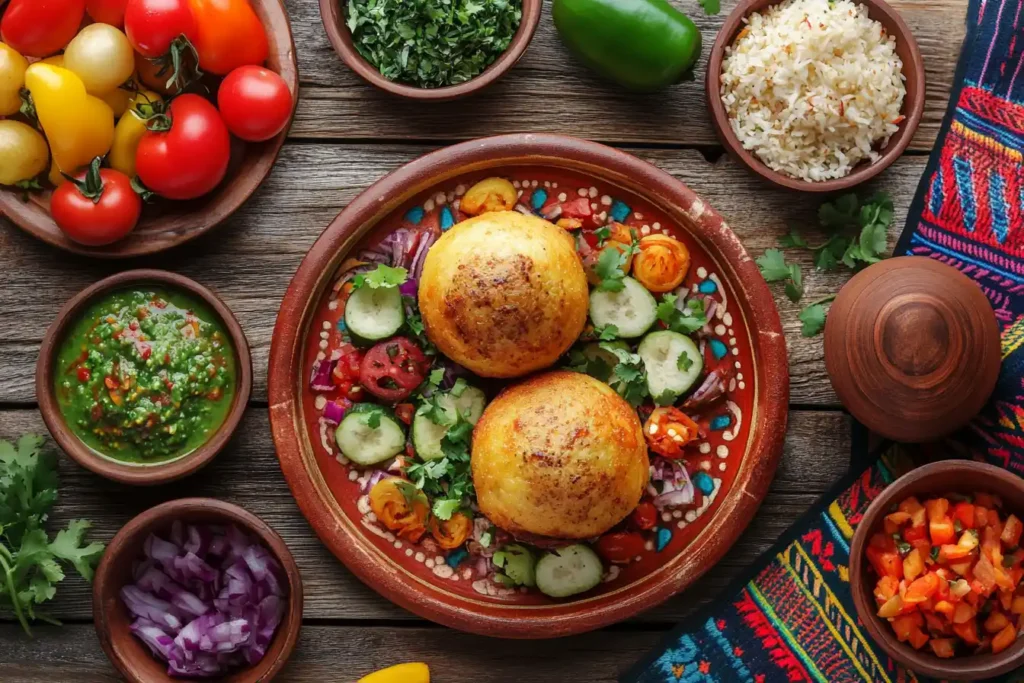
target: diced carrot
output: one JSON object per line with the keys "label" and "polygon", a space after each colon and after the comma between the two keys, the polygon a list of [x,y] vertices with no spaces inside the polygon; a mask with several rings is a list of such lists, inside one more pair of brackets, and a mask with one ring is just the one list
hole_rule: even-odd
{"label": "diced carrot", "polygon": [[[956,561],[961,560],[970,556],[973,549],[962,546],[958,544],[947,544],[941,546],[938,556],[938,562],[943,564],[948,563],[956,563]],[[961,572],[951,565],[951,569],[962,575],[965,572]]]}
{"label": "diced carrot", "polygon": [[934,606],[934,611],[947,617],[952,618],[955,608],[954,604],[946,600],[938,600]]}
{"label": "diced carrot", "polygon": [[987,517],[988,509],[976,501],[974,509],[975,517],[974,528],[980,529],[987,525]]}
{"label": "diced carrot", "polygon": [[893,513],[888,514],[885,518],[887,520],[898,526],[901,526],[911,521],[911,516],[909,512],[898,511]]}
{"label": "diced carrot", "polygon": [[1003,527],[1000,539],[1007,547],[1013,547],[1018,546],[1024,527],[1019,519],[1015,515],[1011,514],[1007,519]]}
{"label": "diced carrot", "polygon": [[981,585],[981,590],[975,591],[983,595],[990,595],[996,586],[996,578],[995,569],[986,555],[982,554],[978,561],[973,567],[974,583]]}
{"label": "diced carrot", "polygon": [[959,502],[953,507],[952,516],[955,521],[959,521],[962,529],[969,529],[974,527],[975,523],[975,506],[967,502]]}
{"label": "diced carrot", "polygon": [[986,619],[983,625],[984,630],[991,634],[996,634],[1008,625],[1010,621],[1005,614],[999,611],[992,611]]}
{"label": "diced carrot", "polygon": [[914,547],[903,560],[903,573],[905,580],[912,581],[918,577],[923,573],[925,568],[923,559],[918,549]]}
{"label": "diced carrot", "polygon": [[1010,610],[1013,614],[1018,615],[1024,615],[1024,596],[1014,596],[1012,601]]}
{"label": "diced carrot", "polygon": [[911,629],[909,641],[912,646],[916,649],[920,649],[930,641],[930,637],[918,627]]}
{"label": "diced carrot", "polygon": [[879,577],[884,576],[891,576],[897,579],[903,578],[903,563],[898,553],[880,550],[873,546],[869,546],[866,550],[866,555]]}
{"label": "diced carrot", "polygon": [[961,602],[956,604],[952,618],[953,624],[963,624],[973,619],[976,614],[976,610],[972,606],[965,602]]}
{"label": "diced carrot", "polygon": [[936,593],[938,586],[938,578],[933,574],[929,573],[917,579],[908,585],[904,601],[907,603],[922,603]]}
{"label": "diced carrot", "polygon": [[913,543],[920,540],[927,540],[927,527],[923,522],[919,525],[913,525],[903,529],[902,533],[905,540],[909,543]]}
{"label": "diced carrot", "polygon": [[942,658],[950,658],[954,656],[955,652],[955,640],[950,638],[943,638],[941,639],[932,639],[929,644],[930,647],[936,656]]}
{"label": "diced carrot", "polygon": [[894,578],[890,576],[883,576],[878,581],[875,588],[874,596],[879,605],[882,605],[898,593],[898,581]]}
{"label": "diced carrot", "polygon": [[947,517],[943,517],[929,522],[929,534],[933,545],[939,545],[952,543],[955,538],[955,531],[952,521]]}
{"label": "diced carrot", "polygon": [[972,618],[967,621],[962,623],[954,623],[953,629],[956,634],[968,645],[974,646],[979,644],[978,632],[977,627],[977,621]]}
{"label": "diced carrot", "polygon": [[924,504],[927,514],[928,521],[931,523],[942,520],[946,517],[949,510],[949,501],[943,497],[926,501]]}
{"label": "diced carrot", "polygon": [[896,594],[881,606],[877,614],[882,618],[890,618],[897,617],[904,606],[903,602],[900,596]]}
{"label": "diced carrot", "polygon": [[997,654],[1011,645],[1016,640],[1017,632],[1015,625],[1009,624],[992,638],[992,650],[993,654]]}

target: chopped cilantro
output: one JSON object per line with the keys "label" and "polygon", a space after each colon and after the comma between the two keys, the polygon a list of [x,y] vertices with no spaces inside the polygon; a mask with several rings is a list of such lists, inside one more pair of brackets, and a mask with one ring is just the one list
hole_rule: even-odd
{"label": "chopped cilantro", "polygon": [[468,384],[464,378],[460,377],[456,379],[450,393],[456,398],[460,397],[465,390],[468,386]]}
{"label": "chopped cilantro", "polygon": [[375,429],[379,428],[381,422],[381,418],[383,414],[383,409],[377,408],[368,412],[366,425],[371,429]]}
{"label": "chopped cilantro", "polygon": [[677,365],[678,369],[685,372],[689,370],[693,365],[693,361],[684,350],[679,356],[677,360]]}
{"label": "chopped cilantro", "polygon": [[600,348],[613,354],[619,361],[612,371],[609,383],[625,400],[635,407],[640,405],[649,395],[646,378],[646,372],[642,360],[639,355],[626,350],[607,342],[600,342]]}
{"label": "chopped cilantro", "polygon": [[358,289],[364,287],[369,287],[373,289],[397,287],[406,282],[408,275],[408,271],[404,268],[396,268],[383,264],[379,264],[375,269],[364,274],[356,275],[353,281],[353,289]]}
{"label": "chopped cilantro", "polygon": [[606,247],[600,253],[593,271],[600,281],[596,288],[599,291],[620,292],[624,287],[623,280],[626,275],[625,267],[631,257],[639,250],[639,242],[634,230],[631,230],[632,240],[630,245],[623,247],[618,245]]}
{"label": "chopped cilantro", "polygon": [[619,331],[616,325],[613,324],[609,324],[603,327],[597,327],[594,331],[595,333],[601,341],[615,341],[618,337]]}
{"label": "chopped cilantro", "polygon": [[605,243],[609,238],[611,233],[611,229],[610,225],[606,225],[595,229],[594,234],[598,240],[598,246],[603,247]]}
{"label": "chopped cilantro", "polygon": [[677,306],[678,296],[671,294],[665,294],[656,309],[657,318],[666,325],[668,329],[681,334],[688,335],[701,329],[707,322],[704,310],[704,302],[700,299],[692,299],[688,300],[682,310]]}

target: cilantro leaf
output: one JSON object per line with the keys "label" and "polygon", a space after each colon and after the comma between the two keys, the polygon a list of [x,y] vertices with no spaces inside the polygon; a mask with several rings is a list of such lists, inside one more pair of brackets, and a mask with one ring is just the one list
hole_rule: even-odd
{"label": "cilantro leaf", "polygon": [[649,395],[645,368],[639,355],[607,342],[601,342],[599,345],[601,349],[614,355],[619,361],[611,372],[608,382],[625,400],[635,407],[641,404]]}
{"label": "cilantro leaf", "polygon": [[677,366],[679,370],[686,372],[692,367],[694,362],[684,350],[677,358]]}
{"label": "cilantro leaf", "polygon": [[376,429],[380,427],[383,411],[378,408],[368,412],[367,415],[366,425],[371,429]]}
{"label": "cilantro leaf", "polygon": [[668,329],[678,333],[688,335],[701,329],[708,322],[704,310],[704,303],[702,299],[689,299],[681,309],[678,304],[678,296],[671,294],[665,294],[656,308],[656,313],[658,320],[664,323]]}
{"label": "cilantro leaf", "polygon": [[826,313],[822,303],[815,303],[803,309],[798,316],[799,320],[803,323],[802,330],[802,336],[807,337],[811,337],[815,336],[821,332],[825,325]]}
{"label": "cilantro leaf", "polygon": [[363,287],[369,287],[373,289],[398,287],[407,281],[408,272],[405,268],[397,267],[393,267],[383,264],[378,264],[375,269],[364,274],[360,274],[353,278],[353,289],[359,289]]}
{"label": "cilantro leaf", "polygon": [[468,384],[464,378],[458,377],[454,383],[449,393],[457,398],[460,397],[468,386]]}
{"label": "cilantro leaf", "polygon": [[622,281],[625,275],[620,262],[620,252],[615,248],[605,248],[599,255],[594,271],[600,281],[597,287],[598,291],[620,292],[625,287]]}
{"label": "cilantro leaf", "polygon": [[795,228],[791,228],[790,233],[778,240],[779,246],[783,248],[809,248],[809,246],[802,236]]}
{"label": "cilantro leaf", "polygon": [[804,291],[801,267],[797,264],[790,264],[790,280],[786,283],[784,291],[787,297],[794,303],[798,301],[802,298]]}
{"label": "cilantro leaf", "polygon": [[611,232],[611,228],[609,225],[605,225],[598,228],[594,230],[594,234],[598,241],[598,246],[602,248],[610,236]]}
{"label": "cilantro leaf", "polygon": [[720,11],[720,0],[698,0],[706,15],[717,15]]}
{"label": "cilantro leaf", "polygon": [[851,193],[839,197],[833,202],[825,202],[819,208],[819,220],[822,226],[828,230],[837,231],[858,227],[858,211],[859,203],[856,195]]}
{"label": "cilantro leaf", "polygon": [[448,498],[435,501],[432,510],[433,514],[438,518],[445,521],[450,520],[452,516],[455,512],[459,511],[462,506],[462,501]]}
{"label": "cilantro leaf", "polygon": [[604,341],[613,341],[617,339],[619,334],[619,331],[616,325],[612,324],[605,325],[607,326],[595,328],[594,332],[597,334],[599,340]]}
{"label": "cilantro leaf", "polygon": [[791,278],[791,271],[781,251],[777,249],[766,249],[762,256],[755,260],[763,276],[767,282],[775,282],[785,280]]}

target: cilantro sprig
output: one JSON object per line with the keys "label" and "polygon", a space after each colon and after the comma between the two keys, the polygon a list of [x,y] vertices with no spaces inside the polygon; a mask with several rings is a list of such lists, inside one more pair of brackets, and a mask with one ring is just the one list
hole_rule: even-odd
{"label": "cilantro sprig", "polygon": [[374,270],[366,273],[356,275],[352,280],[353,290],[365,287],[369,287],[373,289],[397,287],[405,283],[408,278],[408,273],[407,269],[400,267],[394,267],[383,264],[378,264]]}
{"label": "cilantro sprig", "polygon": [[681,334],[689,335],[703,328],[707,322],[704,301],[696,298],[687,300],[684,306],[680,307],[678,303],[678,297],[673,294],[665,294],[656,309],[657,319],[665,324],[668,329]]}
{"label": "cilantro sprig", "polygon": [[618,244],[603,248],[594,267],[594,273],[599,280],[596,291],[621,292],[624,288],[623,280],[626,275],[626,265],[635,253],[639,252],[639,240],[635,230],[630,228],[632,240],[630,244],[622,246]]}
{"label": "cilantro sprig", "polygon": [[[778,241],[782,249],[802,249],[811,252],[817,271],[832,271],[843,267],[855,271],[886,258],[887,234],[894,217],[894,206],[891,197],[882,191],[861,202],[854,193],[841,196],[833,202],[822,203],[818,213],[819,221],[828,238],[823,242],[814,245],[796,228]],[[801,300],[805,292],[802,271],[798,263],[787,263],[783,251],[773,248],[765,251],[756,261],[766,282],[784,282],[785,295],[795,303]],[[802,309],[798,317],[803,324],[802,335],[810,338],[820,333],[824,327],[827,312],[826,307],[836,296],[830,295],[812,302]]]}
{"label": "cilantro sprig", "polygon": [[15,444],[0,440],[0,609],[8,609],[14,613],[26,633],[32,636],[28,621],[37,619],[52,623],[60,623],[35,608],[55,597],[57,584],[65,578],[63,565],[71,565],[85,580],[90,580],[104,548],[103,544],[96,542],[85,544],[84,537],[91,524],[84,520],[73,520],[51,540],[44,527],[51,509],[57,498],[58,480],[55,458],[51,452],[42,450],[43,440],[41,436],[25,435]]}

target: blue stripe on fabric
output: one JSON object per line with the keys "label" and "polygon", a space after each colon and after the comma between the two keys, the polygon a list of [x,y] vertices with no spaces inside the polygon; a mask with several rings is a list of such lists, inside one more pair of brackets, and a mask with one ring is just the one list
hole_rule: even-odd
{"label": "blue stripe on fabric", "polygon": [[1001,144],[1011,149],[1024,152],[1024,140],[1017,134],[1011,132],[964,109],[959,109],[956,114],[956,118],[963,124],[970,129],[983,135],[993,138]]}
{"label": "blue stripe on fabric", "polygon": [[847,554],[849,557],[850,548],[845,538],[829,517],[828,508],[826,508],[821,512],[821,516],[824,521],[826,526],[834,538]]}
{"label": "blue stripe on fabric", "polygon": [[966,256],[962,253],[944,247],[932,241],[926,239],[919,234],[915,234],[912,238],[912,242],[921,244],[938,253],[943,254],[990,271],[1012,280],[1016,283],[1024,283],[1024,279],[1021,275],[986,262]]}
{"label": "blue stripe on fabric", "polygon": [[745,665],[741,659],[734,654],[732,645],[722,634],[715,624],[714,618],[709,618],[705,624],[705,630],[711,638],[721,649],[726,658],[736,673],[741,678],[732,680],[741,680],[753,683],[753,677],[750,671]]}
{"label": "blue stripe on fabric", "polygon": [[934,176],[931,189],[931,193],[929,201],[929,209],[933,216],[939,216],[944,200],[944,178],[941,166]]}
{"label": "blue stripe on fabric", "polygon": [[965,228],[970,232],[974,233],[977,217],[977,207],[973,184],[972,169],[970,161],[959,157],[954,157],[953,162],[957,183],[959,196],[963,212]]}
{"label": "blue stripe on fabric", "polygon": [[989,193],[990,207],[992,214],[992,229],[1000,245],[1004,244],[1008,235],[1009,229],[1005,191],[1006,180],[997,172],[991,172],[989,178]]}

